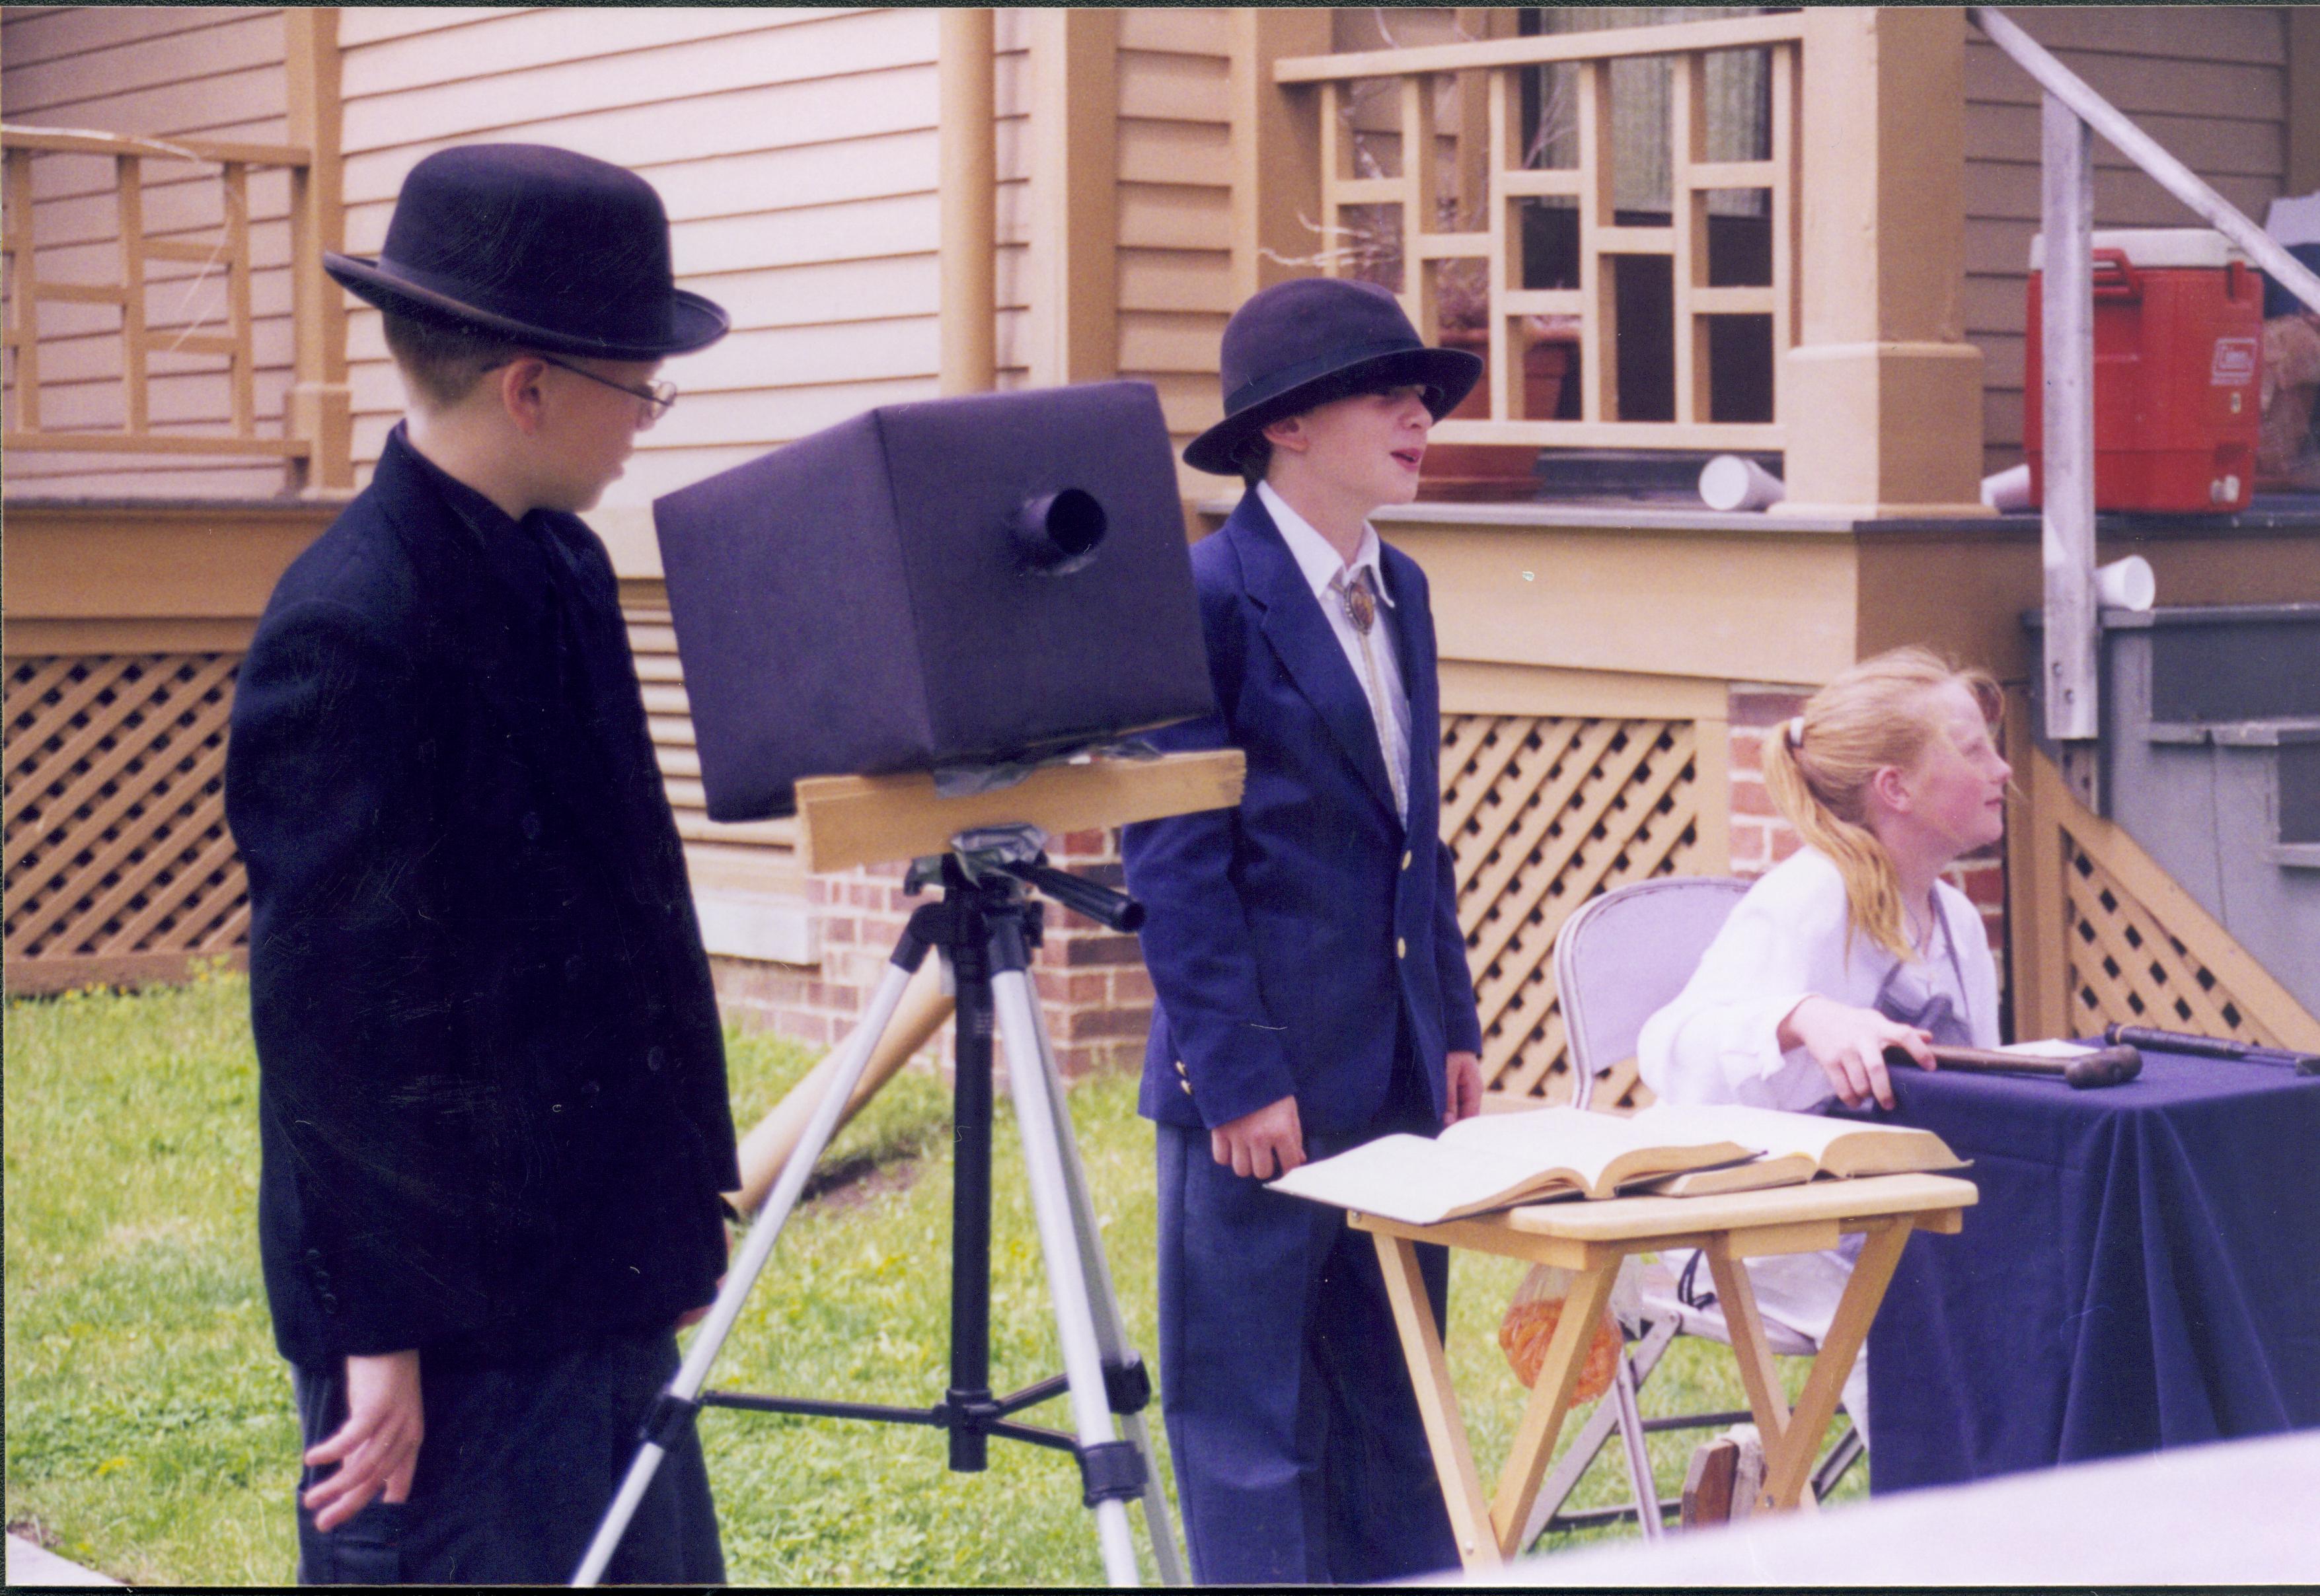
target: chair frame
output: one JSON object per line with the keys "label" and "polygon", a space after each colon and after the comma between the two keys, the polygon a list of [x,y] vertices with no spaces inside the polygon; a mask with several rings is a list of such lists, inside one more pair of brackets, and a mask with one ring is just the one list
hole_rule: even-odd
{"label": "chair frame", "polygon": [[[1624,1347],[1615,1367],[1613,1385],[1542,1487],[1522,1539],[1527,1546],[1549,1529],[1582,1528],[1633,1516],[1647,1541],[1661,1536],[1667,1515],[1681,1511],[1681,1497],[1658,1497],[1645,1447],[1645,1436],[1664,1430],[1717,1428],[1751,1421],[1747,1411],[1642,1418],[1637,1393],[1680,1332],[1674,1321],[1645,1325],[1642,1335]],[[1726,895],[1726,916],[1750,888],[1746,881],[1722,876],[1662,877],[1614,888],[1584,903],[1560,928],[1552,957],[1559,1001],[1563,1012],[1572,1084],[1572,1106],[1590,1109],[1595,1082],[1601,1074],[1632,1054],[1634,1037],[1602,1059],[1590,1018],[1593,1005],[1580,974],[1588,942],[1605,917],[1633,908],[1638,900],[1674,892],[1694,898],[1712,890]],[[1620,1436],[1634,1500],[1624,1505],[1563,1513],[1561,1507],[1616,1429]],[[1866,1451],[1856,1429],[1849,1429],[1812,1474],[1811,1501],[1824,1497]],[[1683,975],[1647,1013],[1673,999],[1697,963],[1697,954],[1684,964]],[[1648,1497],[1659,1510],[1646,1513],[1642,1505]]]}

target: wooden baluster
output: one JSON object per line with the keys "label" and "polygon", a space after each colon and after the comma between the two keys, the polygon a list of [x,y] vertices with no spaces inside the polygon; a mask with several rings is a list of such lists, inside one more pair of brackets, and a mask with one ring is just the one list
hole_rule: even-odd
{"label": "wooden baluster", "polygon": [[1340,184],[1351,176],[1355,133],[1348,124],[1350,95],[1346,83],[1331,79],[1321,84],[1319,165],[1321,176],[1320,221],[1323,230],[1321,247],[1324,274],[1333,277],[1346,276],[1347,232]]}
{"label": "wooden baluster", "polygon": [[1488,72],[1488,157],[1481,163],[1482,203],[1490,239],[1489,268],[1489,416],[1496,422],[1522,417],[1524,387],[1517,369],[1524,358],[1526,340],[1518,335],[1519,319],[1509,311],[1511,293],[1521,286],[1523,268],[1518,199],[1505,193],[1501,174],[1521,165],[1519,105],[1515,69],[1499,68]]}
{"label": "wooden baluster", "polygon": [[125,434],[135,437],[150,431],[146,312],[144,284],[144,231],[141,200],[141,158],[132,155],[115,156],[121,257],[122,274],[121,322]]}
{"label": "wooden baluster", "polygon": [[1436,229],[1436,139],[1431,78],[1425,75],[1409,73],[1400,79],[1401,226],[1403,281],[1400,300],[1422,338],[1430,344],[1439,340],[1438,307],[1434,261],[1427,249]]}
{"label": "wooden baluster", "polygon": [[1799,325],[1798,151],[1797,126],[1798,45],[1788,41],[1771,48],[1771,134],[1769,153],[1772,168],[1769,204],[1772,231],[1772,419],[1782,422],[1786,413],[1781,399],[1787,367],[1786,354],[1796,344]]}
{"label": "wooden baluster", "polygon": [[1705,158],[1706,104],[1704,60],[1696,54],[1681,54],[1671,58],[1670,113],[1672,329],[1674,419],[1683,424],[1708,421],[1711,410],[1708,318],[1697,312],[1692,291],[1708,285],[1707,190],[1694,187],[1693,167]]}
{"label": "wooden baluster", "polygon": [[1616,357],[1617,339],[1616,278],[1609,257],[1599,251],[1598,231],[1615,223],[1613,191],[1615,152],[1609,61],[1590,59],[1580,66],[1577,122],[1579,147],[1579,257],[1581,292],[1586,301],[1581,320],[1582,419],[1589,422],[1618,420],[1619,407]]}
{"label": "wooden baluster", "polygon": [[9,230],[8,241],[10,312],[7,338],[16,356],[14,376],[17,428],[35,432],[41,427],[37,279],[31,149],[15,149],[5,151],[5,177]]}
{"label": "wooden baluster", "polygon": [[254,384],[250,293],[250,259],[247,167],[240,162],[228,162],[222,168],[222,192],[224,203],[224,260],[229,313],[229,336],[232,341],[229,369],[232,430],[234,437],[253,437]]}

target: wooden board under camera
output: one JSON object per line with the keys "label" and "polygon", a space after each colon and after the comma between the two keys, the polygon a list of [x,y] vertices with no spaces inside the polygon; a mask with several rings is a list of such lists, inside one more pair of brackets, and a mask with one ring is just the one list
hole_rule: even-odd
{"label": "wooden board under camera", "polygon": [[1237,805],[1246,769],[1241,750],[1168,753],[1151,760],[1104,759],[1041,767],[1014,787],[965,797],[941,798],[929,773],[805,778],[795,783],[798,845],[801,862],[808,872],[824,872],[947,852],[956,834],[972,828],[1028,822],[1051,835]]}

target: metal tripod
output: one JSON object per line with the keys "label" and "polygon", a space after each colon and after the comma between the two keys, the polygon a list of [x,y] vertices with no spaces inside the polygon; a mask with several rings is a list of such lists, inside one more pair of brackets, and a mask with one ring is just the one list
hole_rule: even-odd
{"label": "metal tripod", "polygon": [[[1094,1513],[1106,1576],[1115,1587],[1140,1582],[1125,1504],[1140,1498],[1161,1580],[1186,1583],[1144,1417],[1151,1385],[1139,1357],[1128,1347],[1048,1036],[1028,976],[1029,954],[1040,940],[1041,909],[1027,885],[1117,930],[1135,930],[1143,911],[1125,896],[1045,865],[1037,828],[1012,826],[961,834],[949,854],[913,864],[909,889],[939,879],[945,896],[913,911],[863,1022],[842,1046],[840,1065],[748,1232],[677,1374],[647,1415],[639,1451],[573,1580],[575,1586],[596,1583],[667,1449],[706,1406],[924,1425],[947,1430],[951,1469],[982,1471],[992,1436],[1072,1452],[1081,1464],[1083,1501]],[[941,1402],[924,1409],[702,1391],[708,1375],[914,973],[930,950],[940,950],[956,979],[956,1059],[950,1384]],[[1022,1150],[1064,1357],[1065,1374],[1002,1397],[989,1390],[989,1270],[994,1033],[1004,1045]],[[1074,1427],[1071,1433],[1015,1422],[1010,1416],[1069,1390]],[[1113,1416],[1121,1418],[1128,1438],[1114,1436]]]}

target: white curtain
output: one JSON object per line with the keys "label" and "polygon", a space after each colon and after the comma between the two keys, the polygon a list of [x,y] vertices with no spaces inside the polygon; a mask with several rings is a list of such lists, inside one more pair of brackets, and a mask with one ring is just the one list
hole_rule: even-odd
{"label": "white curtain", "polygon": [[[1613,199],[1617,209],[1664,212],[1672,210],[1670,120],[1672,63],[1665,57],[1614,61],[1609,71],[1614,140]],[[1715,52],[1705,58],[1706,153],[1710,160],[1751,160],[1769,158],[1769,63],[1766,50],[1756,49]],[[1540,32],[1558,34],[1756,15],[1765,8],[1577,6],[1535,9]],[[1576,68],[1557,65],[1540,69],[1541,135],[1535,142],[1538,166],[1576,166]],[[1766,215],[1763,191],[1727,191],[1711,194],[1708,209],[1716,213]]]}

